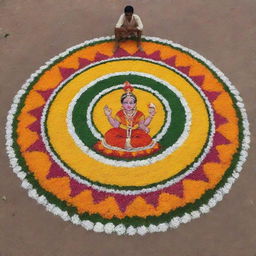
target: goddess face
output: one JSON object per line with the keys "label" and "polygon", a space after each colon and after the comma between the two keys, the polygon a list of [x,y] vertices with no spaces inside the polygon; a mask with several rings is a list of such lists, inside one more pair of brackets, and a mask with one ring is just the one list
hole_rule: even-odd
{"label": "goddess face", "polygon": [[123,101],[122,103],[123,109],[127,111],[135,109],[136,105],[135,99],[133,97],[127,96]]}

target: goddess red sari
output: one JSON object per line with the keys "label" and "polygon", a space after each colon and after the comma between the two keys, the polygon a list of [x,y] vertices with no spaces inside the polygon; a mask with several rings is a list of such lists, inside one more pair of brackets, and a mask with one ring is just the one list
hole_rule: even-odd
{"label": "goddess red sari", "polygon": [[105,140],[107,144],[116,147],[124,149],[127,148],[127,137],[128,129],[130,129],[130,144],[131,148],[140,148],[148,146],[152,143],[152,139],[146,132],[141,129],[137,128],[139,127],[139,122],[145,119],[144,115],[142,112],[138,111],[136,113],[132,118],[129,123],[129,121],[122,110],[120,110],[116,115],[115,119],[120,122],[120,127],[110,129],[105,135]]}
{"label": "goddess red sari", "polygon": [[133,157],[144,156],[151,154],[159,150],[159,144],[154,142],[149,134],[143,130],[139,128],[139,123],[145,119],[144,114],[140,111],[136,111],[133,117],[127,117],[122,109],[116,113],[115,119],[121,124],[118,128],[112,128],[107,131],[102,142],[98,142],[95,146],[96,150],[101,152],[106,155],[120,156],[129,158]]}

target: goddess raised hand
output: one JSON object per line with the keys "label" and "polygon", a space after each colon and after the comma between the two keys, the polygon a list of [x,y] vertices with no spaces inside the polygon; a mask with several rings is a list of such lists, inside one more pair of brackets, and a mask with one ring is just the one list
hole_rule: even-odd
{"label": "goddess raised hand", "polygon": [[147,126],[145,127],[149,126],[149,125],[151,122],[153,118],[153,117],[156,113],[156,106],[152,103],[151,102],[148,106],[149,116],[145,119],[144,124],[144,126]]}
{"label": "goddess raised hand", "polygon": [[106,104],[104,107],[104,112],[106,116],[111,116],[112,112],[112,111]]}
{"label": "goddess raised hand", "polygon": [[120,123],[115,119],[111,116],[112,112],[112,111],[106,104],[104,107],[104,112],[107,117],[108,120],[111,125],[116,128],[119,127]]}
{"label": "goddess raised hand", "polygon": [[148,110],[151,117],[153,117],[156,113],[156,108],[154,104],[152,103],[151,102],[148,106]]}

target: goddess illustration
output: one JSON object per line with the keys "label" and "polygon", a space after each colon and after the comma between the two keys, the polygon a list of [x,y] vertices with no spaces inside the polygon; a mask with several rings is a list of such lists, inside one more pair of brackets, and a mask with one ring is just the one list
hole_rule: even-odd
{"label": "goddess illustration", "polygon": [[148,134],[150,130],[148,126],[149,126],[153,118],[156,113],[156,107],[152,102],[148,106],[149,115],[146,119],[144,114],[136,108],[137,103],[137,99],[134,93],[133,94],[134,89],[129,82],[124,82],[124,89],[125,93],[121,97],[122,109],[117,112],[114,118],[112,116],[112,110],[105,104],[104,111],[105,115],[108,121],[113,128],[109,129],[105,134],[103,140],[95,144],[94,148],[104,154],[109,155],[127,158],[141,157],[149,155],[154,153],[160,149],[159,144],[153,140],[149,134]]}

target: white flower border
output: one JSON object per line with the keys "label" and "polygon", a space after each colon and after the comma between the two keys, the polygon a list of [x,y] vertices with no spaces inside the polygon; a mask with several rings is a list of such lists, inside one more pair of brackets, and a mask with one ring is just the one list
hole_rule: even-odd
{"label": "white flower border", "polygon": [[[193,87],[195,87],[201,96],[205,101],[207,108],[209,112],[211,127],[209,135],[209,139],[207,145],[204,149],[204,151],[200,157],[192,165],[186,172],[173,179],[170,180],[163,184],[159,184],[155,186],[149,188],[145,188],[138,190],[125,190],[121,188],[119,189],[110,189],[103,186],[96,185],[92,183],[87,180],[83,179],[77,175],[63,164],[61,160],[55,154],[52,150],[49,143],[48,139],[45,133],[45,129],[44,125],[46,117],[50,104],[53,99],[61,89],[68,81],[73,79],[77,75],[89,68],[110,61],[117,60],[117,58],[113,58],[105,60],[90,65],[76,72],[67,79],[60,84],[53,92],[47,102],[43,110],[41,121],[41,136],[46,148],[48,152],[52,158],[68,175],[76,180],[81,183],[91,187],[100,191],[111,193],[129,195],[135,195],[143,193],[147,193],[152,192],[165,188],[178,182],[193,172],[201,163],[209,152],[212,146],[215,129],[214,119],[213,112],[211,105],[208,99],[203,92],[200,87],[195,84],[190,78],[186,76],[181,72],[159,61],[150,60],[149,62],[160,64],[178,73],[185,78],[189,80]],[[145,160],[129,161],[130,162],[112,160],[99,155],[88,148],[83,151],[93,158],[98,160],[102,158],[106,159],[104,163],[114,166],[119,167],[123,165],[126,167],[136,167],[135,165],[138,161],[140,166],[144,166],[154,163],[151,161],[158,161],[163,160],[159,157],[165,158],[169,154],[168,150],[173,148],[169,147],[161,154],[156,156]],[[185,127],[184,131],[176,143],[174,145],[181,146],[178,143],[182,142],[183,136],[186,137],[183,133],[188,132]],[[73,126],[68,127],[71,134],[79,140]],[[118,60],[129,59],[143,60],[143,58],[135,58],[127,57],[125,58],[118,58]],[[155,77],[158,81],[162,83],[166,86],[172,86],[166,82]],[[186,101],[180,97],[182,105],[186,106]],[[146,74],[144,75],[147,76],[154,79],[154,76]],[[95,82],[92,82],[88,85],[93,86]],[[179,96],[183,95],[177,91],[176,92]],[[68,125],[72,124],[72,122],[67,121]],[[106,77],[111,76],[111,74],[103,76]],[[71,112],[67,115],[71,118]],[[189,121],[191,117],[187,116]],[[82,144],[83,147],[83,142],[77,142]],[[191,124],[187,123],[188,127]],[[173,90],[177,90],[174,87]]]}
{"label": "white flower border", "polygon": [[112,39],[115,37],[111,37],[103,37],[87,41],[81,44],[71,47],[64,52],[56,56],[42,66],[34,73],[30,77],[14,97],[12,106],[8,113],[6,127],[6,148],[13,171],[21,179],[23,188],[28,190],[28,195],[39,203],[45,206],[47,211],[59,216],[65,221],[70,221],[76,225],[80,225],[87,230],[93,230],[96,232],[104,232],[108,234],[115,233],[119,235],[136,235],[134,234],[144,235],[148,233],[163,232],[170,228],[177,228],[180,224],[189,222],[193,219],[199,218],[201,214],[209,212],[210,208],[214,207],[217,203],[223,199],[223,196],[229,192],[233,184],[238,177],[242,169],[242,166],[246,160],[250,143],[250,138],[249,123],[243,101],[239,94],[238,90],[233,86],[227,77],[208,60],[194,51],[168,40],[164,40],[156,37],[144,37],[145,39],[153,41],[157,43],[164,43],[180,49],[190,54],[194,57],[204,62],[209,68],[215,72],[222,81],[226,84],[237,101],[235,103],[242,115],[243,133],[244,137],[242,143],[242,148],[236,168],[234,168],[232,175],[227,180],[226,184],[217,190],[212,198],[207,203],[200,206],[199,209],[190,213],[186,213],[181,217],[175,217],[170,220],[170,222],[164,222],[158,225],[151,224],[147,227],[143,225],[138,227],[133,227],[132,225],[126,228],[123,224],[115,225],[110,222],[105,225],[99,222],[95,223],[88,220],[83,222],[76,213],[71,218],[66,211],[64,211],[47,201],[46,196],[39,196],[37,192],[28,181],[26,178],[26,174],[19,165],[14,151],[12,135],[13,131],[13,124],[14,118],[20,99],[34,79],[46,69],[51,64],[60,57],[64,57],[75,49],[86,46],[86,45]]}

